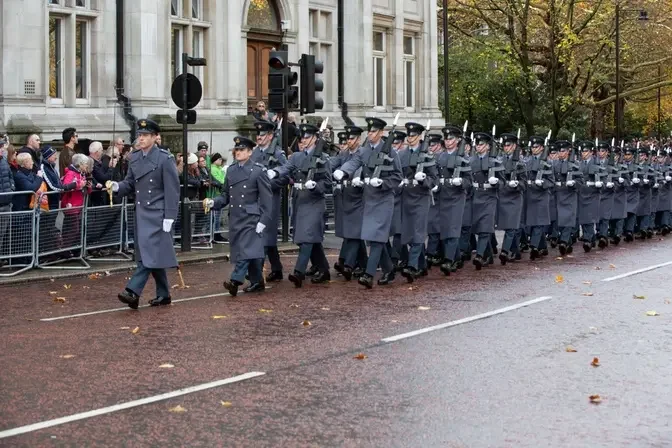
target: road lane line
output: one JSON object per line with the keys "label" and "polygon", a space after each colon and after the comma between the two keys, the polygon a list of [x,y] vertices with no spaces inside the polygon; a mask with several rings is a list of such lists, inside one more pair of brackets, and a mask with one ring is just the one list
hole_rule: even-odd
{"label": "road lane line", "polygon": [[68,416],[23,426],[2,431],[0,431],[0,439],[11,437],[73,422],[132,408],[149,404],[214,388],[229,384],[243,381],[264,375],[266,372],[247,372],[247,373],[225,379],[197,385],[162,394],[131,401]]}
{"label": "road lane line", "polygon": [[453,321],[429,327],[424,328],[406,333],[382,339],[382,342],[394,342],[427,333],[483,319],[515,310],[552,299],[552,296],[543,296],[528,301],[476,315]]}
{"label": "road lane line", "polygon": [[632,271],[612,277],[601,280],[603,282],[609,282],[617,280],[642,273],[653,270],[661,268],[667,266],[672,265],[672,260],[667,262],[647,267]]}

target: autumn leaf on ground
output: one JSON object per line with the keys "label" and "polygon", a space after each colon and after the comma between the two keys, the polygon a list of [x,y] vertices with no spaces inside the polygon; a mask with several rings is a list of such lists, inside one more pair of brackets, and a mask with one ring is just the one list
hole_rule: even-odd
{"label": "autumn leaf on ground", "polygon": [[410,286],[412,287],[408,287],[408,290],[412,291],[414,288],[415,287]]}
{"label": "autumn leaf on ground", "polygon": [[659,316],[660,314],[655,311],[649,311],[645,313],[647,314],[645,315],[650,316]]}
{"label": "autumn leaf on ground", "polygon": [[563,257],[561,256],[557,257],[556,256],[556,260],[563,260]]}
{"label": "autumn leaf on ground", "polygon": [[178,405],[174,407],[169,409],[169,412],[176,413],[182,413],[186,412],[186,409],[180,405]]}
{"label": "autumn leaf on ground", "polygon": [[638,299],[643,300],[647,298],[643,295],[641,295],[633,294],[633,299]]}
{"label": "autumn leaf on ground", "polygon": [[68,290],[71,289],[71,285],[69,284],[65,284],[63,285],[64,289]]}
{"label": "autumn leaf on ground", "polygon": [[571,353],[577,352],[577,350],[570,346],[569,346],[567,347],[566,347],[565,351]]}
{"label": "autumn leaf on ground", "polygon": [[106,276],[110,276],[112,275],[110,271],[106,271],[104,272]]}
{"label": "autumn leaf on ground", "polygon": [[272,310],[270,309],[259,309],[258,311],[261,313],[265,313],[267,314],[272,313]]}
{"label": "autumn leaf on ground", "polygon": [[88,276],[88,278],[91,280],[100,279],[102,276],[102,274],[98,273],[93,273]]}
{"label": "autumn leaf on ground", "polygon": [[220,401],[221,405],[224,407],[231,407],[232,405],[232,403],[227,401]]}
{"label": "autumn leaf on ground", "polygon": [[50,282],[55,282],[55,279],[54,278],[50,278]]}
{"label": "autumn leaf on ground", "polygon": [[59,292],[55,291],[50,291],[49,294],[51,295],[55,295]]}
{"label": "autumn leaf on ground", "polygon": [[56,297],[52,300],[56,303],[64,303],[66,302],[66,298],[64,297]]}
{"label": "autumn leaf on ground", "polygon": [[308,327],[306,326],[310,326],[313,324],[310,321],[306,320],[305,319],[302,323],[302,325]]}
{"label": "autumn leaf on ground", "polygon": [[617,267],[613,264],[610,264],[609,267],[610,269],[614,269]]}
{"label": "autumn leaf on ground", "polygon": [[591,292],[585,292],[581,294],[584,296],[592,296],[595,294]]}
{"label": "autumn leaf on ground", "polygon": [[295,303],[292,304],[291,303],[289,307],[292,308],[299,308],[299,305]]}
{"label": "autumn leaf on ground", "polygon": [[171,288],[171,289],[175,289],[179,288],[179,286],[177,283],[176,285],[172,285]]}
{"label": "autumn leaf on ground", "polygon": [[224,319],[229,317],[225,315],[224,315],[214,315],[213,314],[212,319]]}
{"label": "autumn leaf on ground", "polygon": [[327,307],[322,307],[321,310],[325,311],[329,311],[331,309]]}
{"label": "autumn leaf on ground", "polygon": [[572,255],[566,255],[565,258],[574,258],[574,256]]}
{"label": "autumn leaf on ground", "polygon": [[86,285],[85,286],[84,284],[83,289],[90,289],[90,287]]}
{"label": "autumn leaf on ground", "polygon": [[174,368],[174,365],[169,363],[165,363],[161,365],[160,364],[159,368]]}
{"label": "autumn leaf on ground", "polygon": [[360,353],[355,356],[354,355],[354,359],[361,360],[367,359],[368,357],[368,356],[362,353]]}
{"label": "autumn leaf on ground", "polygon": [[431,308],[427,306],[419,306],[417,309],[421,311],[423,311],[430,310]]}
{"label": "autumn leaf on ground", "polygon": [[582,283],[586,285],[592,285],[592,282],[590,281],[583,281]]}
{"label": "autumn leaf on ground", "polygon": [[599,367],[600,365],[599,359],[600,358],[594,357],[591,363],[592,366],[595,367]]}
{"label": "autumn leaf on ground", "polygon": [[132,334],[136,334],[139,333],[140,329],[139,327],[135,327],[131,332]]}
{"label": "autumn leaf on ground", "polygon": [[560,283],[564,282],[564,277],[561,275],[556,275],[555,280],[556,283]]}
{"label": "autumn leaf on ground", "polygon": [[590,395],[589,398],[590,402],[594,404],[599,404],[602,400],[600,396],[601,395],[594,394],[596,395]]}
{"label": "autumn leaf on ground", "polygon": [[213,264],[214,262],[214,260],[208,260],[207,259],[206,264]]}
{"label": "autumn leaf on ground", "polygon": [[75,355],[71,354],[67,354],[63,355],[60,355],[60,358],[65,359],[71,359],[75,357]]}

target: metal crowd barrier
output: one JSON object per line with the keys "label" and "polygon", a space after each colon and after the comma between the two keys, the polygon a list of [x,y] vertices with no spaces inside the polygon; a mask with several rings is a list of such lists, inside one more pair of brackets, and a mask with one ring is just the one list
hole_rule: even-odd
{"label": "metal crowd barrier", "polygon": [[135,226],[135,203],[132,201],[126,201],[125,204],[124,222],[125,228],[124,227],[123,250],[127,253],[132,253],[134,250]]}
{"label": "metal crowd barrier", "polygon": [[[213,226],[214,222],[213,213],[205,214],[202,201],[197,200],[191,201],[187,200],[191,208],[190,215],[191,223],[192,249],[201,250],[209,250],[213,248]],[[182,218],[182,201],[180,201],[178,212],[178,216],[174,224],[174,247],[180,248],[179,240],[181,240]]]}
{"label": "metal crowd barrier", "polygon": [[29,191],[0,193],[0,266],[6,267],[0,273],[0,277],[11,277],[22,273],[33,268],[35,261],[35,216],[34,211],[30,209],[23,211],[12,211],[12,203],[16,200],[20,201],[24,199],[28,205],[36,193]]}
{"label": "metal crowd barrier", "polygon": [[88,261],[127,261],[131,259],[124,251],[124,213],[126,202],[125,198],[118,204],[95,206],[91,206],[91,196],[88,196],[87,206],[85,210],[85,246],[87,250],[113,249],[116,258],[85,256]]}

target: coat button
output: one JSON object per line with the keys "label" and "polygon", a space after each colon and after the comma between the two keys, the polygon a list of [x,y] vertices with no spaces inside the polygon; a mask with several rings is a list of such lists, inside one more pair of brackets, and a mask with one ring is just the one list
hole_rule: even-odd
{"label": "coat button", "polygon": [[239,205],[239,208],[243,206],[241,205]]}
{"label": "coat button", "polygon": [[243,188],[246,188],[246,185],[243,185]]}
{"label": "coat button", "polygon": [[153,182],[152,178],[151,180],[150,178],[150,182]]}
{"label": "coat button", "polygon": [[147,205],[150,205],[150,202],[147,202]]}
{"label": "coat button", "polygon": [[136,190],[136,194],[139,194],[140,193],[139,189],[137,192]]}
{"label": "coat button", "polygon": [[244,195],[241,195],[241,198],[244,198]]}
{"label": "coat button", "polygon": [[151,190],[149,190],[148,193],[151,194]]}
{"label": "coat button", "polygon": [[140,202],[137,202],[137,205],[140,205]]}

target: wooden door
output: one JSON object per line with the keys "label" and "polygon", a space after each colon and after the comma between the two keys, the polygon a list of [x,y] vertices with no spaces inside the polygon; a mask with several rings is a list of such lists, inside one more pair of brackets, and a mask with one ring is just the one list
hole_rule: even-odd
{"label": "wooden door", "polygon": [[269,67],[268,63],[271,50],[276,47],[276,44],[260,41],[252,41],[248,40],[247,47],[247,84],[248,106],[248,112],[253,111],[258,101],[262,100],[267,102],[268,96],[268,81]]}

